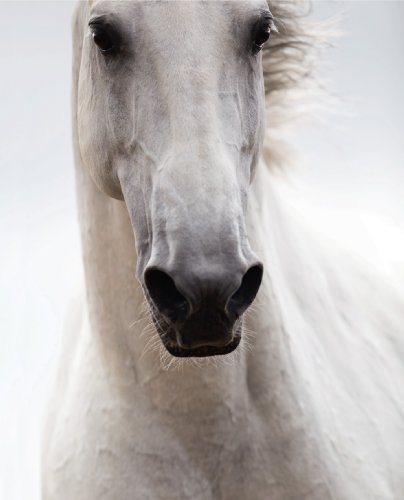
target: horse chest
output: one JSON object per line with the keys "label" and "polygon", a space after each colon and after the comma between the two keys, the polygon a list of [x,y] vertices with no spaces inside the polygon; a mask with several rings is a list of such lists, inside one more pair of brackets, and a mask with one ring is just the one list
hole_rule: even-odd
{"label": "horse chest", "polygon": [[227,413],[211,418],[176,417],[167,413],[151,412],[140,400],[137,408],[123,407],[114,402],[100,404],[89,411],[77,401],[73,404],[77,411],[73,413],[67,407],[59,416],[49,458],[54,467],[48,478],[45,499],[105,500],[166,499],[267,499],[276,482],[272,476],[267,447],[269,437],[253,424],[255,417],[252,413],[229,419]]}
{"label": "horse chest", "polygon": [[302,481],[296,478],[295,464],[291,460],[285,443],[274,442],[274,437],[269,426],[263,422],[254,408],[232,421],[223,415],[223,421],[215,419],[177,418],[173,415],[152,413],[141,405],[136,409],[120,408],[115,404],[95,412],[80,412],[64,421],[63,434],[59,439],[51,460],[56,466],[48,483],[49,490],[45,499],[106,500],[168,499],[235,500],[285,500],[294,499],[300,491],[311,491],[311,500],[330,498],[327,489],[319,477],[308,476]]}

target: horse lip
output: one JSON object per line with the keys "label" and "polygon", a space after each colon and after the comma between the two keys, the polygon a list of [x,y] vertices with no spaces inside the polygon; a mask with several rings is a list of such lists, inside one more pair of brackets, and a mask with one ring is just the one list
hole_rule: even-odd
{"label": "horse lip", "polygon": [[[145,295],[152,313],[152,318],[163,345],[170,354],[175,357],[204,357],[225,355],[234,351],[238,346],[241,340],[242,328],[242,322],[240,319],[236,321],[233,327],[233,333],[231,341],[223,346],[201,346],[194,348],[188,348],[177,344],[176,337],[177,328],[170,322],[166,320],[156,309],[153,303],[146,293]],[[165,325],[163,329],[161,324],[157,318],[160,318],[160,321],[164,321]]]}
{"label": "horse lip", "polygon": [[233,338],[231,342],[226,345],[221,347],[211,346],[203,346],[189,349],[180,347],[176,345],[169,343],[163,343],[165,347],[170,354],[175,357],[209,357],[214,356],[225,355],[230,353],[234,351],[238,346],[242,337],[238,335]]}

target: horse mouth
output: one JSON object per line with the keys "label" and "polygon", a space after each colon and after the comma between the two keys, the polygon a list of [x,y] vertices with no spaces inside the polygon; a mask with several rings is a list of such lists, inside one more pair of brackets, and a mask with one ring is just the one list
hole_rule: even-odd
{"label": "horse mouth", "polygon": [[154,325],[164,347],[171,356],[178,357],[205,357],[222,356],[233,352],[240,344],[242,332],[242,317],[236,319],[233,323],[218,321],[211,329],[216,330],[216,335],[206,339],[206,343],[202,340],[196,343],[194,342],[186,343],[182,335],[184,327],[188,326],[188,340],[190,333],[192,337],[193,328],[189,325],[175,325],[158,312],[152,301],[146,296]]}
{"label": "horse mouth", "polygon": [[222,347],[210,346],[203,346],[189,349],[185,349],[176,345],[162,341],[164,346],[171,355],[175,357],[206,357],[219,356],[228,354],[232,352],[237,348],[239,344],[241,339],[241,335],[236,335],[234,339],[228,344]]}

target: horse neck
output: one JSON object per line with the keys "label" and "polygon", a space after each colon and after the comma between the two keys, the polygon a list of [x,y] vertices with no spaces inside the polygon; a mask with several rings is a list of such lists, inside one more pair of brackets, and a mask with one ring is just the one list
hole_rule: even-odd
{"label": "horse neck", "polygon": [[124,203],[108,197],[100,192],[81,163],[80,159],[76,160],[76,183],[81,231],[82,247],[91,338],[104,358],[103,362],[117,368],[127,360],[129,353],[129,347],[126,343],[126,337],[123,333],[136,321],[143,306],[143,292],[134,277],[136,257],[129,218]]}

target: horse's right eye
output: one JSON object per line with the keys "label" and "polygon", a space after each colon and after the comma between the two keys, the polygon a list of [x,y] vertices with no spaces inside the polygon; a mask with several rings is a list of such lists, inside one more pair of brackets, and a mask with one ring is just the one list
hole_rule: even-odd
{"label": "horse's right eye", "polygon": [[93,39],[95,43],[98,47],[102,53],[106,53],[111,52],[116,48],[116,43],[115,45],[114,37],[104,28],[100,26],[94,25],[90,25],[92,32]]}

